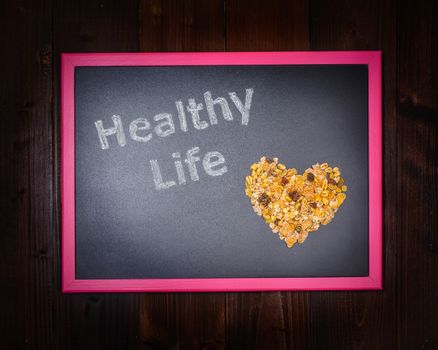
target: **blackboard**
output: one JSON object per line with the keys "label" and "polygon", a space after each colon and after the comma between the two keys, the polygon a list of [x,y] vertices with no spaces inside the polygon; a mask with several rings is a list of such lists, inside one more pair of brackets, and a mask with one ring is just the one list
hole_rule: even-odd
{"label": "blackboard", "polygon": [[[127,66],[75,66],[74,71],[74,209],[75,280],[114,280],[288,278],[366,277],[370,275],[369,207],[369,66],[365,64],[317,64],[137,65]],[[257,162],[261,156],[278,157],[281,162],[302,172],[313,164],[326,162],[339,167],[348,186],[347,198],[331,223],[310,234],[305,242],[288,249],[254,211],[245,193],[245,178],[252,163]],[[209,95],[214,100],[220,98],[228,103],[230,115],[218,102],[213,107],[216,119],[212,120],[207,108]],[[218,161],[215,167],[205,169],[205,157]],[[199,118],[197,122],[190,117],[193,109]],[[186,160],[191,157],[197,162],[191,165]]]}

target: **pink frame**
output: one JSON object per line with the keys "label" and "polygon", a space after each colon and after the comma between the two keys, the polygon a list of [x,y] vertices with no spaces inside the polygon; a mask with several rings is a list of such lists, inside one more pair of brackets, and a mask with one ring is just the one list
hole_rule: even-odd
{"label": "pink frame", "polygon": [[[62,164],[61,169],[62,189],[62,292],[172,292],[253,291],[276,290],[365,290],[382,289],[382,152],[381,51],[339,51],[337,52],[248,52],[174,53],[94,53],[62,54],[62,127],[61,134]],[[369,79],[369,218],[369,277],[274,278],[153,279],[117,279],[79,280],[75,278],[75,192],[74,133],[74,68],[80,66],[175,66],[220,65],[276,65],[279,64],[364,64],[368,65]]]}

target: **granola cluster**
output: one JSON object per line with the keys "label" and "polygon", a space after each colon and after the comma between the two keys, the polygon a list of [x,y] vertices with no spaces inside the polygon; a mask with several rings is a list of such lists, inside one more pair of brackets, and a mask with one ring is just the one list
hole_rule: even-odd
{"label": "granola cluster", "polygon": [[251,165],[251,175],[246,177],[246,195],[250,198],[254,211],[266,221],[274,233],[278,233],[280,239],[285,241],[289,249],[297,242],[302,244],[310,232],[317,230],[322,225],[326,225],[331,222],[336,212],[346,198],[345,193],[347,189],[338,167],[331,168],[327,163],[313,165],[300,176],[295,168],[287,169],[285,165],[278,163],[278,158],[272,158],[262,157],[259,162]]}

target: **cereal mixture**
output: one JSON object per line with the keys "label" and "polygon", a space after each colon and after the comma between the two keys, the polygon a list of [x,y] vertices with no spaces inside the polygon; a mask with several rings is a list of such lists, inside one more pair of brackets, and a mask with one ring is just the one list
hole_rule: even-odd
{"label": "cereal mixture", "polygon": [[287,169],[285,165],[278,163],[278,158],[272,158],[262,157],[259,162],[251,165],[251,175],[246,177],[246,194],[250,199],[255,212],[267,222],[274,233],[278,233],[280,239],[284,241],[290,249],[296,242],[303,243],[310,232],[315,231],[322,225],[326,225],[331,222],[336,212],[346,198],[345,193],[347,189],[338,167],[331,168],[327,163],[316,164],[306,170],[302,175],[297,174],[296,168]]}

